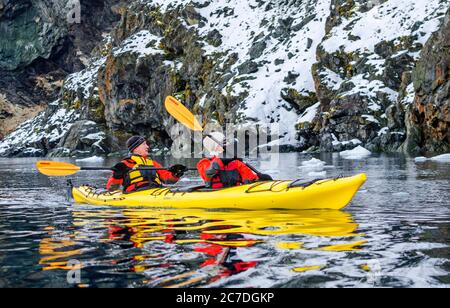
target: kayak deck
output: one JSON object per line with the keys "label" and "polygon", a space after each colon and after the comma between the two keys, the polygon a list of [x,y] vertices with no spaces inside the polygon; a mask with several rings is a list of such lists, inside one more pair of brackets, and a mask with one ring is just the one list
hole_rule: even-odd
{"label": "kayak deck", "polygon": [[200,208],[217,209],[226,208],[247,209],[251,210],[276,208],[281,209],[341,209],[349,203],[360,187],[366,180],[366,175],[362,173],[354,176],[334,179],[326,179],[307,184],[296,181],[276,181],[262,182],[216,190],[179,190],[168,187],[157,188],[126,194],[121,191],[107,192],[99,192],[94,188],[89,186],[73,187],[72,192],[75,202],[96,205],[127,206],[161,207],[170,208]]}

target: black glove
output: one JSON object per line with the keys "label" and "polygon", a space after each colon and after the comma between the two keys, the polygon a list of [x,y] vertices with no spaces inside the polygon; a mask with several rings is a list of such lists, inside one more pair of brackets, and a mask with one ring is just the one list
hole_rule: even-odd
{"label": "black glove", "polygon": [[217,174],[220,170],[220,167],[217,161],[213,161],[211,165],[205,172],[206,176],[210,178],[211,178]]}
{"label": "black glove", "polygon": [[266,174],[258,174],[259,180],[262,181],[273,181],[273,179],[270,175]]}
{"label": "black glove", "polygon": [[183,165],[177,164],[172,166],[167,170],[173,174],[173,176],[174,176],[178,178],[182,177],[187,170],[187,167]]}

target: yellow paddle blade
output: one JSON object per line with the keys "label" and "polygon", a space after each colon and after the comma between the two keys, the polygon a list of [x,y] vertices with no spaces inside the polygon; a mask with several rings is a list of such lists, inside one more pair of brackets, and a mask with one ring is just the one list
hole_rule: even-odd
{"label": "yellow paddle blade", "polygon": [[197,120],[193,114],[180,102],[175,98],[171,96],[168,96],[165,101],[165,107],[168,113],[172,115],[175,119],[190,129],[196,131],[203,131],[201,124]]}
{"label": "yellow paddle blade", "polygon": [[80,169],[81,168],[77,166],[69,163],[60,162],[48,161],[39,161],[36,163],[36,167],[40,173],[41,173],[48,176],[66,176],[71,175],[77,173]]}

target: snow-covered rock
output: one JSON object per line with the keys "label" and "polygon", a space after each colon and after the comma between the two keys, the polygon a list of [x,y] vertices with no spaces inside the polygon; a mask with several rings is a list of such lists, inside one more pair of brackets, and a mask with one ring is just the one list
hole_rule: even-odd
{"label": "snow-covered rock", "polygon": [[[359,139],[363,145],[371,149],[397,151],[406,139],[405,118],[406,107],[413,102],[415,93],[411,72],[420,56],[420,51],[430,37],[443,23],[443,17],[450,6],[448,1],[432,0],[427,1],[399,0],[376,1],[356,0],[354,1],[334,1],[327,27],[329,31],[319,46],[317,52],[319,61],[313,68],[318,98],[321,102],[321,117],[317,117],[313,124],[320,124],[324,127],[320,133],[320,149],[325,150],[336,150],[329,135],[333,134],[340,140]],[[394,115],[398,119],[395,126],[391,120]],[[389,109],[398,103],[398,107]],[[336,80],[332,84],[329,80]]]}
{"label": "snow-covered rock", "polygon": [[21,157],[38,156],[42,156],[46,155],[54,148],[55,148],[63,136],[68,132],[72,125],[81,115],[75,110],[69,110],[65,108],[60,108],[58,100],[50,105],[48,109],[42,112],[36,117],[23,123],[18,129],[0,141],[0,156],[17,156]]}

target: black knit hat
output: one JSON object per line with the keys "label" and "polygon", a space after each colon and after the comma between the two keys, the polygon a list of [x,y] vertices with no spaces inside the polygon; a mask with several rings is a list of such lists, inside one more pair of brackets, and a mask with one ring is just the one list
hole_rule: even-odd
{"label": "black knit hat", "polygon": [[135,149],[143,143],[145,142],[145,138],[141,136],[133,136],[127,140],[126,145],[129,151],[129,152],[133,152],[134,148]]}

